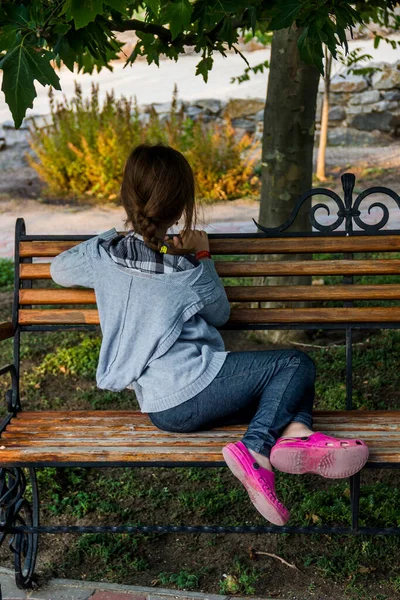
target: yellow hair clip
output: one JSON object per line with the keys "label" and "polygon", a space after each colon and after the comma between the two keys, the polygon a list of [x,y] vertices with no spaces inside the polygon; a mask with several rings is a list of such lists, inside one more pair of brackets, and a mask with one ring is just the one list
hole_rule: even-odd
{"label": "yellow hair clip", "polygon": [[167,253],[168,249],[169,248],[165,245],[163,245],[160,249],[160,253]]}

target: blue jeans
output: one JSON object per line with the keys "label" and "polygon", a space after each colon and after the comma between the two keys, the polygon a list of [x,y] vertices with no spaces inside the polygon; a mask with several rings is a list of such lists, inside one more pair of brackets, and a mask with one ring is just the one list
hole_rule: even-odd
{"label": "blue jeans", "polygon": [[191,432],[210,429],[223,426],[248,423],[249,427],[242,440],[246,447],[269,458],[272,447],[287,425],[294,421],[312,428],[312,412],[314,397],[315,367],[311,358],[302,352],[295,350],[230,352],[217,376],[205,389],[194,397],[175,407],[159,412],[149,414],[152,423],[160,429],[171,432]]}

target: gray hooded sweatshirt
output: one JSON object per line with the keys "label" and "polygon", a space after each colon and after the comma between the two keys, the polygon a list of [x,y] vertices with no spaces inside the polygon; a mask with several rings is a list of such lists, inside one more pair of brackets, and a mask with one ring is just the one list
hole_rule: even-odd
{"label": "gray hooded sweatshirt", "polygon": [[154,274],[116,264],[102,244],[118,235],[114,228],[62,253],[53,260],[51,267],[51,276],[57,284],[68,287],[77,285],[95,289],[102,334],[102,342],[96,376],[98,388],[119,391],[128,388],[134,389],[142,411],[148,413],[162,411],[176,406],[197,395],[211,383],[220,370],[227,356],[222,338],[216,328],[226,323],[229,318],[230,306],[223,286],[217,273],[212,259],[202,259],[196,267],[187,270]]}

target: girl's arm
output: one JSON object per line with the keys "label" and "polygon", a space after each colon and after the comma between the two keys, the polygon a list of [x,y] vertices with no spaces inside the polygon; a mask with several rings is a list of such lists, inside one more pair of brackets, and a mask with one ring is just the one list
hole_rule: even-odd
{"label": "girl's arm", "polygon": [[[224,287],[216,270],[212,259],[207,258],[201,260],[204,264],[204,275],[196,282],[197,286],[197,291],[202,298],[206,294],[209,299],[203,308],[197,313],[204,318],[207,322],[216,327],[224,325],[228,321],[230,314],[230,305]],[[204,289],[202,289],[202,284],[204,280]]]}
{"label": "girl's arm", "polygon": [[78,285],[90,288],[94,288],[93,273],[91,262],[91,255],[95,247],[98,243],[99,239],[106,240],[119,235],[115,229],[111,229],[92,238],[62,253],[56,257],[51,264],[50,271],[52,279],[58,284],[65,287],[69,287]]}

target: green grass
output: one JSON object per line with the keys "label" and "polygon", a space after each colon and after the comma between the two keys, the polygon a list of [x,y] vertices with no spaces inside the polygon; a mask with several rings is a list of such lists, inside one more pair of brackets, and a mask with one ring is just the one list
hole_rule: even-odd
{"label": "green grass", "polygon": [[73,375],[78,375],[88,379],[93,379],[95,376],[98,362],[101,343],[101,337],[92,338],[85,337],[77,345],[59,348],[54,352],[47,354],[41,364],[37,368],[37,372],[43,374],[49,373],[54,375],[62,373],[64,376]]}
{"label": "green grass", "polygon": [[[353,348],[353,381],[354,387],[353,398],[354,408],[361,409],[376,409],[399,408],[400,372],[398,368],[398,364],[400,353],[400,332],[395,330],[381,330],[365,339]],[[346,361],[344,342],[341,347],[311,348],[307,350],[316,363],[317,369],[316,395],[317,399],[316,405],[317,409],[326,409],[343,410],[345,406],[346,391],[345,380],[345,369]]]}
{"label": "green grass", "polygon": [[14,278],[14,270],[13,261],[9,259],[4,258],[0,258],[0,287],[1,291],[9,290],[13,286]]}
{"label": "green grass", "polygon": [[182,590],[191,590],[195,589],[199,587],[199,583],[202,573],[192,573],[182,570],[178,573],[173,573],[161,572],[158,577],[158,581],[161,586],[166,587],[171,587],[176,588]]}
{"label": "green grass", "polygon": [[141,555],[141,548],[144,537],[137,534],[117,534],[104,536],[100,534],[84,534],[78,537],[76,544],[71,547],[64,563],[60,568],[67,571],[70,568],[84,561],[89,561],[94,568],[93,577],[99,580],[106,580],[112,582],[118,582],[122,580],[129,574],[146,570],[148,567],[148,563]]}
{"label": "green grass", "polygon": [[234,562],[231,570],[220,582],[220,594],[227,595],[238,594],[238,593],[246,595],[254,595],[255,591],[255,585],[259,578],[259,574],[255,568],[251,568],[243,564],[238,560]]}

